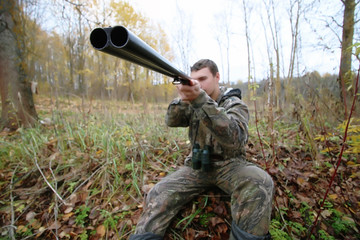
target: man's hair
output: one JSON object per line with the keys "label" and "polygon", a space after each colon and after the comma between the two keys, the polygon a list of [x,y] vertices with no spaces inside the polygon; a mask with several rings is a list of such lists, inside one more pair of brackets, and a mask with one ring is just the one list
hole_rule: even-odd
{"label": "man's hair", "polygon": [[204,68],[208,67],[210,71],[213,75],[214,77],[218,72],[218,68],[215,62],[209,59],[202,59],[198,61],[191,67],[191,72],[198,71]]}

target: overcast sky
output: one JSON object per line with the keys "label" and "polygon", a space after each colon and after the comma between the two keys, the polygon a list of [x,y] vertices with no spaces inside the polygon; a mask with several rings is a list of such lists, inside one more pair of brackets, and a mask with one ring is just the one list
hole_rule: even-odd
{"label": "overcast sky", "polygon": [[[232,32],[231,36],[230,57],[230,78],[233,83],[239,80],[246,81],[247,77],[247,60],[245,36],[245,30],[243,20],[241,0],[234,1],[226,0],[129,0],[135,9],[155,23],[159,23],[169,36],[173,36],[172,32],[179,26],[177,9],[184,10],[191,20],[193,38],[193,50],[190,57],[191,64],[197,60],[203,58],[209,58],[214,60],[219,66],[220,73],[226,75],[222,70],[225,64],[224,60],[224,50],[222,59],[218,43],[215,38],[215,32],[219,31],[215,24],[216,16],[228,11],[230,4],[232,21],[230,25]],[[339,49],[333,49],[333,52],[325,51],[318,44],[317,36],[311,32],[311,26],[304,26],[308,23],[302,22],[302,50],[299,59],[302,63],[300,70],[301,75],[307,72],[317,70],[322,74],[327,72],[332,73],[338,73],[338,64],[340,57],[340,53]],[[267,77],[268,67],[268,60],[267,49],[262,21],[259,15],[260,11],[258,8],[262,4],[262,0],[254,0],[250,1],[253,6],[250,32],[252,41],[252,50],[254,55],[255,75],[257,81]],[[284,72],[287,73],[288,63],[288,57],[290,49],[290,42],[291,34],[289,26],[289,19],[284,5],[290,1],[287,0],[274,1],[279,4],[277,11],[278,17],[281,21],[281,44],[282,48]],[[340,10],[342,6],[340,1],[332,0],[324,7],[323,12],[330,14],[334,14]],[[338,40],[334,37],[333,45],[338,46]],[[321,23],[321,20],[317,19],[317,24]],[[264,21],[266,21],[266,17],[263,13]]]}

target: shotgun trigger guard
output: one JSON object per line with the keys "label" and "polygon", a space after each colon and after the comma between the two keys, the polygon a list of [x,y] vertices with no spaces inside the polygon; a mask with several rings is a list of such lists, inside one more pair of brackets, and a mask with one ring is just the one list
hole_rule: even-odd
{"label": "shotgun trigger guard", "polygon": [[182,84],[182,82],[180,78],[179,77],[175,77],[172,83],[174,85],[178,85]]}
{"label": "shotgun trigger guard", "polygon": [[172,83],[174,85],[181,85],[179,84],[186,85],[190,85],[190,81],[189,80],[178,77],[175,77]]}

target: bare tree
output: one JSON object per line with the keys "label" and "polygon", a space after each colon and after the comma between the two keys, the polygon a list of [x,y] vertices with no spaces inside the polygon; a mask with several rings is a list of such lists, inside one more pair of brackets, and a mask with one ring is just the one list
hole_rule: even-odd
{"label": "bare tree", "polygon": [[178,26],[174,36],[173,37],[175,43],[180,57],[180,61],[181,67],[182,68],[184,72],[189,72],[191,63],[189,62],[191,57],[190,55],[192,51],[191,52],[192,46],[192,35],[193,37],[191,25],[192,26],[191,22],[193,21],[192,17],[179,7],[179,6],[176,2],[177,10],[176,15],[176,19],[175,21],[179,24],[175,24]]}
{"label": "bare tree", "polygon": [[87,95],[88,88],[85,77],[85,52],[88,46],[87,41],[85,34],[85,27],[88,20],[86,16],[86,9],[88,9],[87,3],[85,1],[75,0],[73,1],[67,0],[64,2],[59,2],[60,7],[62,5],[63,12],[62,13],[64,32],[66,36],[66,43],[65,47],[67,52],[69,68],[69,73],[70,87],[74,89],[76,93],[81,94],[83,97]]}
{"label": "bare tree", "polygon": [[[317,35],[319,40],[318,45],[322,47],[325,51],[329,51],[334,52],[334,49],[340,48],[341,52],[339,67],[338,85],[340,92],[339,97],[342,104],[340,109],[344,109],[345,119],[348,113],[346,90],[351,85],[352,75],[351,69],[352,65],[352,51],[351,47],[353,43],[354,34],[359,32],[357,25],[359,21],[359,17],[356,12],[359,1],[357,0],[342,0],[338,1],[311,1],[311,10],[316,11],[320,24],[313,24],[313,18],[307,19],[309,24],[312,28],[312,31]],[[323,7],[328,5],[328,8],[325,8],[326,13],[321,11],[320,5]],[[344,8],[341,8],[341,3]],[[334,41],[335,38],[339,41]]]}
{"label": "bare tree", "polygon": [[0,49],[0,83],[2,108],[0,124],[1,128],[6,127],[10,129],[15,129],[22,125],[28,127],[33,125],[37,119],[37,113],[35,109],[32,92],[31,91],[31,83],[26,72],[26,54],[28,54],[27,43],[24,37],[26,33],[25,25],[26,21],[31,21],[20,6],[26,6],[26,2],[22,1],[4,0],[0,2],[0,40],[1,44]]}
{"label": "bare tree", "polygon": [[299,50],[299,25],[301,9],[301,0],[289,0],[289,18],[291,30],[291,40],[290,59],[288,72],[287,77],[287,89],[285,89],[285,100],[291,99],[293,90],[292,83],[294,72],[297,54]]}
{"label": "bare tree", "polygon": [[299,34],[299,24],[301,8],[301,0],[289,0],[290,5],[289,10],[289,16],[291,31],[291,46],[290,61],[288,73],[288,77],[289,81],[288,84],[291,84],[291,79],[292,81],[295,65],[296,55],[298,50]]}
{"label": "bare tree", "polygon": [[[275,67],[276,71],[275,70],[276,77],[274,78],[275,86],[275,99],[276,97],[275,103],[278,110],[282,109],[281,108],[280,95],[281,91],[280,72],[280,49],[279,28],[279,24],[276,17],[275,5],[274,0],[269,0],[271,1],[267,2],[263,0],[263,2],[266,8],[267,19],[268,21],[268,26],[271,32],[272,44],[275,55],[276,63]],[[269,64],[272,66],[271,71],[273,71],[273,63]]]}
{"label": "bare tree", "polygon": [[340,0],[344,5],[343,21],[342,30],[341,53],[340,65],[339,74],[339,86],[341,90],[340,97],[344,104],[344,108],[345,120],[347,117],[346,90],[346,84],[351,81],[352,77],[351,71],[352,59],[352,54],[351,47],[353,43],[354,27],[355,22],[354,21],[354,17],[355,9],[356,5],[355,0]]}
{"label": "bare tree", "polygon": [[[244,18],[245,28],[245,33],[246,39],[247,51],[248,61],[247,59],[248,65],[248,78],[248,89],[250,89],[251,81],[252,77],[251,76],[251,62],[250,45],[251,41],[249,29],[249,17],[250,13],[249,6],[249,2],[244,0],[242,1],[243,5]],[[247,97],[249,101],[250,99],[250,94],[247,94]]]}
{"label": "bare tree", "polygon": [[233,15],[232,13],[233,7],[233,2],[234,1],[230,0],[225,2],[227,4],[226,9],[219,14],[217,14],[215,18],[216,22],[215,23],[217,27],[215,33],[215,37],[218,43],[221,54],[221,58],[223,62],[223,60],[222,49],[225,48],[225,62],[221,65],[226,66],[226,70],[225,71],[223,70],[224,74],[226,71],[227,84],[230,85],[230,40],[232,33],[231,27],[231,23]]}

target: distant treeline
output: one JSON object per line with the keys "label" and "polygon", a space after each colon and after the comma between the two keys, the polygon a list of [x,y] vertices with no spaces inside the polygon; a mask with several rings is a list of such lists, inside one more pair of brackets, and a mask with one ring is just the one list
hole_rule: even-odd
{"label": "distant treeline", "polygon": [[[275,97],[279,97],[284,101],[287,92],[291,91],[293,96],[299,94],[305,97],[311,98],[317,96],[325,95],[334,99],[335,100],[339,100],[340,96],[340,92],[338,80],[338,75],[332,74],[324,74],[322,77],[317,71],[313,71],[315,72],[308,73],[303,76],[294,78],[289,85],[289,79],[285,79],[283,78],[280,80],[281,84],[281,95]],[[268,94],[269,90],[269,79],[264,79],[257,83],[256,94],[257,97],[264,97]],[[247,81],[242,83],[233,85],[233,87],[238,87],[242,90],[243,98],[246,99],[249,94],[249,89]]]}
{"label": "distant treeline", "polygon": [[[176,88],[170,83],[152,84],[146,85],[144,80],[138,79],[139,84],[136,84],[131,87],[130,83],[126,83],[118,84],[116,80],[111,84],[100,81],[95,82],[88,87],[86,97],[94,99],[100,99],[126,101],[141,102],[146,101],[156,103],[167,102],[176,96]],[[325,74],[321,76],[316,70],[303,76],[294,78],[290,84],[288,79],[281,79],[281,96],[275,96],[275,99],[279,97],[280,102],[293,101],[293,99],[288,99],[300,95],[307,99],[312,99],[315,97],[324,97],[333,99],[333,101],[340,101],[340,92],[338,82],[338,76],[334,74]],[[266,101],[269,90],[269,79],[264,79],[257,83],[255,98]],[[236,87],[241,89],[243,98],[246,102],[250,100],[250,93],[251,89],[246,81],[241,83],[233,84],[229,87]],[[56,91],[46,82],[41,82],[38,87],[41,94],[46,94]],[[58,95],[64,97],[70,94],[69,87],[65,86],[59,86]],[[77,94],[75,91],[69,95]],[[286,94],[290,92],[292,94]]]}

